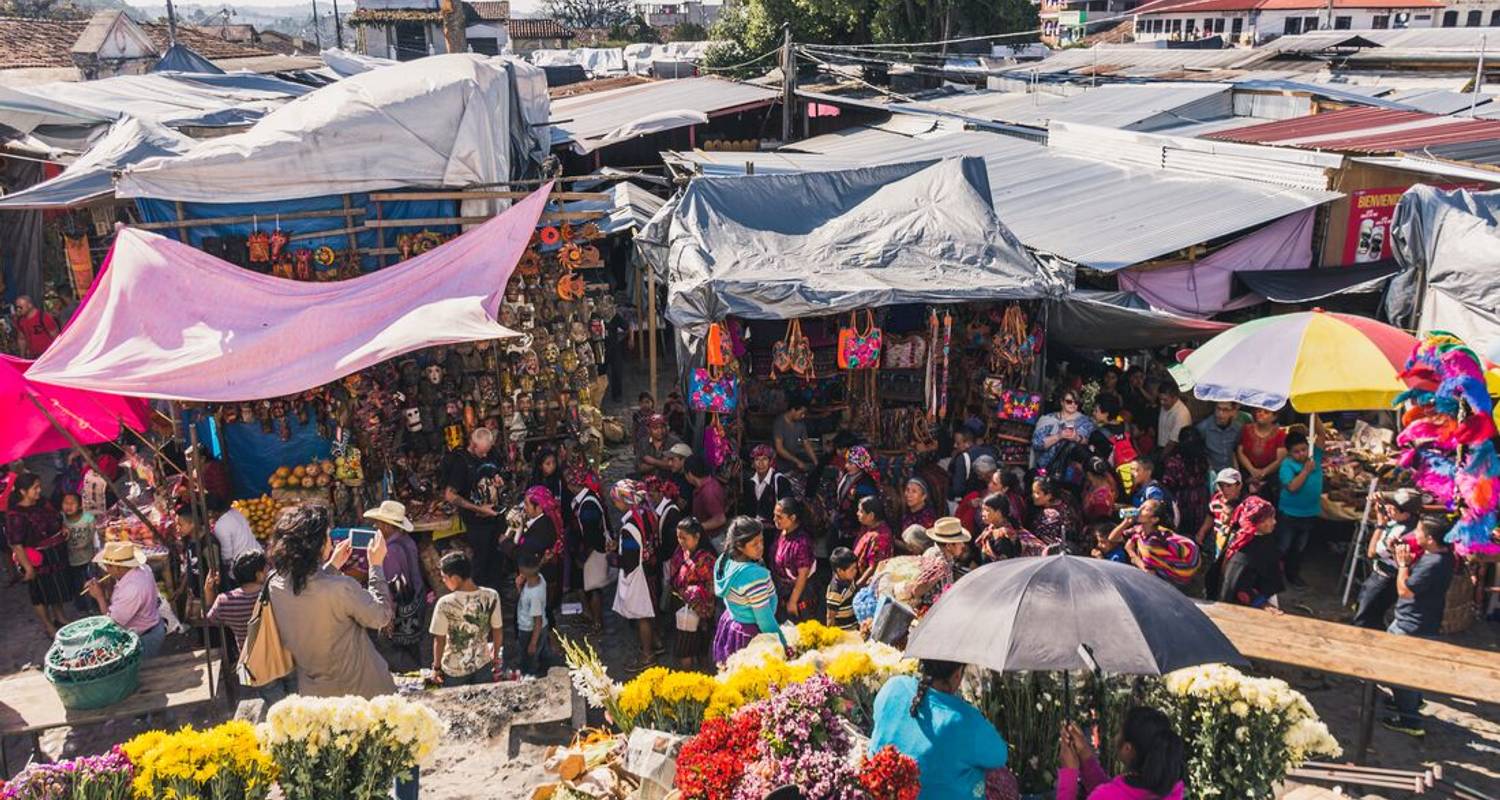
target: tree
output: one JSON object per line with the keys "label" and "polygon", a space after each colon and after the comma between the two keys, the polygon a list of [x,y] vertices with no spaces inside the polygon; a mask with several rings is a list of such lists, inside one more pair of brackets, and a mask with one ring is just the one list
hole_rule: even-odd
{"label": "tree", "polygon": [[664,37],[667,41],[680,42],[696,42],[708,40],[708,31],[701,25],[694,23],[682,23],[669,30]]}
{"label": "tree", "polygon": [[649,25],[643,16],[637,15],[610,26],[607,40],[617,45],[639,43],[656,44],[661,43],[661,39],[656,29]]}
{"label": "tree", "polygon": [[625,23],[631,18],[633,9],[633,0],[544,0],[542,7],[545,14],[569,27],[576,28],[608,28]]}
{"label": "tree", "polygon": [[89,17],[89,12],[80,8],[72,2],[63,2],[59,0],[0,0],[0,16],[9,16],[39,19],[85,19]]}

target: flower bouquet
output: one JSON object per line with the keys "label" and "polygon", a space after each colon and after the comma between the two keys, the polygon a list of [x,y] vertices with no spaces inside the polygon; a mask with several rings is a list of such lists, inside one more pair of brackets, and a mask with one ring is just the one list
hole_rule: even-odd
{"label": "flower bouquet", "polygon": [[33,764],[26,767],[10,781],[0,786],[0,800],[129,800],[131,796],[132,765],[120,748],[116,747],[106,754],[47,764]]}
{"label": "flower bouquet", "polygon": [[281,769],[280,786],[285,800],[317,800],[330,797],[370,800],[387,797],[396,778],[415,769],[432,754],[446,726],[430,708],[398,696],[388,695],[369,700],[357,697],[321,698],[291,697],[273,706],[258,731],[262,745],[270,752]]}
{"label": "flower bouquet", "polygon": [[1224,665],[1206,665],[1177,671],[1164,676],[1152,702],[1171,717],[1189,752],[1186,781],[1188,798],[1231,797],[1258,800],[1269,799],[1289,768],[1296,767],[1315,754],[1334,758],[1343,752],[1306,699],[1282,680],[1250,677]]}
{"label": "flower bouquet", "polygon": [[132,738],[120,748],[134,768],[132,784],[134,796],[143,800],[168,797],[195,798],[202,800],[264,800],[277,774],[277,767],[257,743],[254,727],[245,721],[231,721],[202,731],[186,726],[173,733],[150,731]]}

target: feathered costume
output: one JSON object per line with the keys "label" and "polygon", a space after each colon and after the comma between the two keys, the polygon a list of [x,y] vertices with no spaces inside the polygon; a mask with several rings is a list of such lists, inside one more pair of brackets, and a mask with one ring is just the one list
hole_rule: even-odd
{"label": "feathered costume", "polygon": [[1400,464],[1413,472],[1416,486],[1458,513],[1458,521],[1446,539],[1464,553],[1500,553],[1493,535],[1500,522],[1500,457],[1495,448],[1495,408],[1487,389],[1482,360],[1458,338],[1444,331],[1433,331],[1422,340],[1407,362],[1401,377],[1412,387],[1395,399],[1398,407],[1405,405],[1398,444],[1405,449]]}

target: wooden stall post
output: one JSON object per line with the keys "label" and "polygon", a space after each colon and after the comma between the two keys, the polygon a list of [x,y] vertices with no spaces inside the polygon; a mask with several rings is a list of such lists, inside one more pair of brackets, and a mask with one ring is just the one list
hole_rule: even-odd
{"label": "wooden stall post", "polygon": [[648,349],[650,390],[653,398],[658,396],[657,323],[656,294],[656,284],[654,270],[648,263],[647,267],[647,283]]}

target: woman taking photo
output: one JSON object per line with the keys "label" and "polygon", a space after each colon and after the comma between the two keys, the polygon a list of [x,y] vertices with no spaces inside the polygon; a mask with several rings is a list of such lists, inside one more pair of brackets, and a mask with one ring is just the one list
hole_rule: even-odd
{"label": "woman taking photo", "polygon": [[904,504],[901,525],[903,530],[915,525],[928,528],[935,522],[939,515],[935,506],[929,484],[923,478],[911,477],[905,484],[903,494]]}
{"label": "woman taking photo", "polygon": [[329,512],[319,506],[302,506],[283,513],[276,523],[270,559],[276,568],[269,581],[269,595],[282,643],[290,652],[296,667],[299,693],[309,696],[332,697],[350,694],[368,698],[396,692],[386,661],[379,655],[367,631],[380,631],[394,620],[394,604],[384,569],[387,547],[383,536],[377,532],[368,545],[369,574],[366,588],[339,572],[354,552],[351,539],[342,539],[335,548],[329,538]]}
{"label": "woman taking photo", "polygon": [[803,525],[807,515],[805,504],[795,498],[786,498],[778,502],[774,514],[774,522],[780,533],[771,565],[771,572],[776,586],[778,597],[787,619],[799,621],[809,619],[817,619],[814,599],[818,594],[811,585],[816,565],[812,539]]}
{"label": "woman taking photo", "polygon": [[1008,745],[988,720],[959,695],[965,665],[943,661],[924,660],[920,662],[920,678],[903,674],[889,679],[880,690],[874,702],[874,724],[869,747],[872,754],[889,744],[918,763],[921,787],[918,800],[947,800],[983,797],[987,772],[1005,767],[1008,755]]}
{"label": "woman taking photo", "polygon": [[1032,483],[1033,510],[1029,530],[1046,546],[1064,545],[1069,554],[1087,555],[1094,543],[1086,541],[1082,520],[1078,511],[1058,481],[1048,475],[1039,474]]}
{"label": "woman taking photo", "polygon": [[777,603],[776,590],[769,571],[761,562],[764,554],[763,532],[758,521],[745,515],[733,519],[728,527],[725,552],[719,556],[714,566],[714,592],[724,601],[726,608],[718,621],[713,639],[712,656],[716,665],[722,666],[730,656],[744,647],[759,633],[773,633],[786,645],[776,619]]}
{"label": "woman taking photo", "polygon": [[42,488],[39,476],[25,471],[15,478],[6,506],[4,531],[15,564],[20,568],[22,579],[26,582],[32,607],[50,639],[67,621],[62,607],[72,593],[68,573],[67,536],[61,514],[42,500]]}
{"label": "woman taking photo", "polygon": [[1059,746],[1059,766],[1056,800],[1181,800],[1185,790],[1182,780],[1186,759],[1184,742],[1174,731],[1168,718],[1156,709],[1137,706],[1128,711],[1115,745],[1117,759],[1123,766],[1123,772],[1112,780],[1102,766],[1086,734],[1075,724],[1067,722],[1062,731]]}

